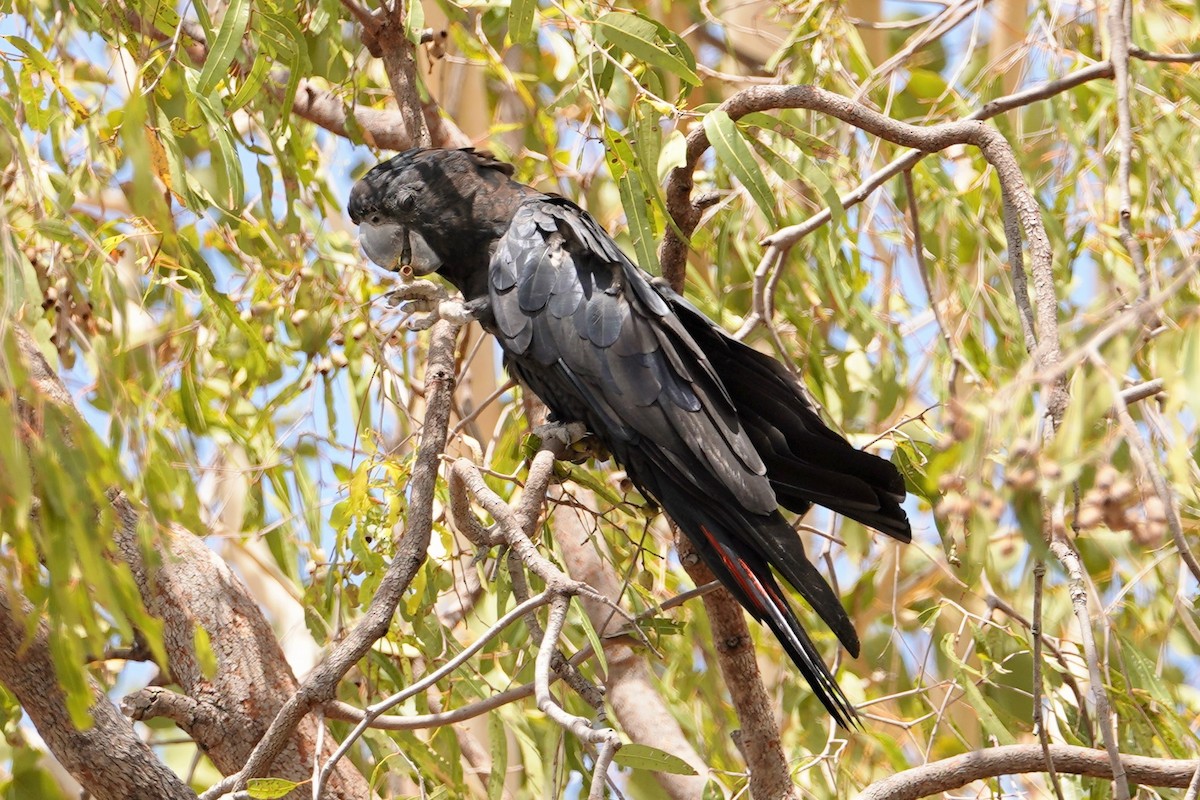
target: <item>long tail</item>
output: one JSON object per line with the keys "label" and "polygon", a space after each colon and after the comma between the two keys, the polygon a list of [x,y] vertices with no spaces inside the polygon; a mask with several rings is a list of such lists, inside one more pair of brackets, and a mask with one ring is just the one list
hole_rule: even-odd
{"label": "long tail", "polygon": [[859,642],[851,622],[834,591],[807,558],[798,535],[778,513],[765,516],[739,511],[734,503],[707,497],[703,502],[678,481],[668,479],[659,485],[663,508],[690,540],[713,574],[756,619],[770,627],[819,700],[839,724],[848,728],[857,725],[857,716],[792,609],[772,572],[772,566],[798,591],[836,635],[853,657],[859,654]]}

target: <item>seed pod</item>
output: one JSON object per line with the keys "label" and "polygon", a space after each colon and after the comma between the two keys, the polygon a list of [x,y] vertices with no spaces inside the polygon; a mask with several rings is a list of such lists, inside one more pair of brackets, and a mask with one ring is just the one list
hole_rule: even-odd
{"label": "seed pod", "polygon": [[1076,522],[1079,528],[1084,529],[1090,529],[1098,527],[1101,523],[1103,519],[1103,511],[1099,506],[1091,504],[1086,504],[1081,506]]}
{"label": "seed pod", "polygon": [[1123,505],[1127,504],[1133,497],[1136,489],[1128,479],[1122,478],[1114,483],[1110,492],[1111,501]]}
{"label": "seed pod", "polygon": [[1148,522],[1165,523],[1168,519],[1165,506],[1161,498],[1156,495],[1152,495],[1145,498],[1143,505],[1146,518]]}

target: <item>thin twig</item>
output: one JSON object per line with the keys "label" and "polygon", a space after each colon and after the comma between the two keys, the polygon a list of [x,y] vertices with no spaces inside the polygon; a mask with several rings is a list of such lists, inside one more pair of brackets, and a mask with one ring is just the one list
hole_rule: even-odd
{"label": "thin twig", "polygon": [[[1091,352],[1117,336],[1129,330],[1131,324],[1153,317],[1168,302],[1176,297],[1178,292],[1192,279],[1200,268],[1200,258],[1193,258],[1178,271],[1163,289],[1150,297],[1123,310],[1113,316],[1082,343],[1052,366],[1033,365],[1036,374],[1032,379],[1045,383],[1062,379],[1081,363],[1089,358]],[[1008,385],[1014,389],[1021,387],[1025,380],[1015,380]]]}
{"label": "thin twig", "polygon": [[1043,691],[1041,670],[1042,662],[1042,605],[1044,582],[1046,567],[1044,560],[1039,557],[1035,563],[1033,573],[1033,605],[1031,631],[1033,650],[1032,680],[1033,702],[1033,722],[1044,757],[1045,764],[1053,789],[1058,800],[1065,800],[1057,772],[1050,751],[1049,735],[1046,729],[1042,695]]}
{"label": "thin twig", "polygon": [[432,530],[434,492],[440,456],[445,447],[454,383],[454,353],[458,326],[443,320],[432,327],[425,379],[427,410],[410,483],[411,496],[405,534],[363,618],[312,672],[293,696],[282,707],[240,771],[228,776],[205,792],[201,800],[213,800],[227,793],[243,790],[249,778],[263,776],[285,747],[297,725],[315,707],[333,700],[339,680],[370,650],[372,645],[386,634],[397,605],[426,558]]}
{"label": "thin twig", "polygon": [[593,776],[587,800],[604,800],[603,790],[608,771],[621,745],[620,739],[614,741],[605,741],[598,746],[598,751],[594,766]]}
{"label": "thin twig", "polygon": [[345,738],[335,752],[320,770],[316,797],[323,789],[326,781],[337,763],[370,726],[371,722],[386,711],[436,683],[454,671],[512,623],[523,618],[527,614],[551,602],[552,596],[546,591],[522,602],[500,618],[482,635],[439,668],[394,694],[366,708],[362,719],[352,732]]}
{"label": "thin twig", "polygon": [[1198,765],[1194,775],[1188,787],[1183,800],[1197,800],[1198,795],[1200,795],[1200,765]]}
{"label": "thin twig", "polygon": [[[535,662],[535,695],[538,708],[561,727],[570,732],[582,741],[597,746],[603,754],[606,748],[615,752],[621,745],[620,736],[609,727],[595,729],[585,718],[569,713],[554,700],[550,690],[551,660],[564,626],[570,602],[569,596],[557,593],[552,600],[543,638]],[[600,759],[593,774],[589,798],[602,796],[596,792],[602,790],[606,775],[607,762],[603,773],[600,769]]]}
{"label": "thin twig", "polygon": [[[535,687],[531,682],[510,689],[463,707],[454,710],[420,715],[382,715],[372,720],[371,727],[380,730],[411,730],[437,727],[474,718],[513,702],[533,696]],[[636,616],[636,622],[642,621],[720,588],[718,581],[711,581],[703,585],[680,593]],[[324,707],[328,718],[357,723],[363,719],[364,711],[343,701],[333,701]],[[577,666],[595,655],[595,649],[589,640],[569,660],[572,665]],[[605,639],[621,640],[626,638],[629,631],[623,629],[606,636]],[[551,681],[559,680],[559,676],[552,675]]]}
{"label": "thin twig", "polygon": [[[609,607],[626,620],[633,621],[632,615],[585,583],[574,581],[539,552],[525,530],[530,514],[521,504],[516,511],[506,503],[484,482],[478,468],[469,459],[459,458],[450,467],[479,504],[496,520],[507,543],[526,567],[545,582],[547,590],[569,596],[578,594],[593,598]],[[525,497],[538,497],[543,495],[553,467],[554,456],[549,450],[540,450],[530,465]],[[530,489],[536,482],[542,486],[541,492]]]}
{"label": "thin twig", "polygon": [[[556,645],[552,658],[551,668],[555,675],[563,679],[601,718],[604,714],[604,691],[582,674],[564,655]],[[529,596],[528,583],[521,563],[513,551],[509,551],[507,561],[514,598],[519,601]],[[531,638],[540,641],[544,636],[544,631],[532,609],[525,617],[525,623]]]}
{"label": "thin twig", "polygon": [[1131,3],[1126,0],[1111,0],[1107,22],[1111,50],[1110,59],[1113,66],[1117,108],[1117,123],[1118,169],[1117,174],[1119,229],[1119,238],[1129,254],[1139,278],[1139,299],[1144,298],[1151,289],[1149,276],[1140,244],[1133,235],[1132,224],[1132,203],[1130,181],[1133,141],[1129,89],[1129,55]]}
{"label": "thin twig", "polygon": [[[1065,654],[1043,630],[1038,640],[1041,647],[1048,649],[1062,667],[1062,681],[1074,694],[1080,716],[1078,729],[1087,737],[1087,743],[1091,744],[1091,729],[1092,725],[1086,703],[1086,697],[1073,676]],[[1008,603],[993,593],[989,593],[986,601],[1032,632],[1034,628],[1031,620],[1027,619]],[[1035,563],[1035,577],[1037,567]]]}
{"label": "thin twig", "polygon": [[1200,52],[1186,53],[1160,53],[1147,51],[1140,47],[1130,46],[1129,53],[1131,56],[1144,61],[1166,63],[1176,63],[1189,64],[1200,63]]}
{"label": "thin twig", "polygon": [[474,422],[476,418],[494,402],[506,393],[516,387],[516,381],[510,378],[504,382],[483,400],[470,412],[459,420],[451,431],[451,436],[456,435],[467,426]]}
{"label": "thin twig", "polygon": [[974,0],[956,0],[935,15],[935,18],[926,29],[908,38],[903,46],[893,55],[874,69],[859,91],[856,99],[863,96],[882,79],[904,64],[918,51],[951,31],[979,9],[980,5]]}
{"label": "thin twig", "polygon": [[1095,641],[1092,629],[1083,569],[1079,553],[1065,536],[1058,536],[1050,544],[1051,551],[1068,572],[1068,586],[1075,615],[1079,625],[1082,645],[1089,672],[1090,689],[1096,709],[1096,714],[1101,734],[1111,765],[1114,790],[1114,796],[1120,800],[1130,800],[1128,781],[1114,733],[1114,720],[1110,710],[1108,697],[1100,670]]}
{"label": "thin twig", "polygon": [[[666,187],[669,211],[675,222],[675,227],[668,227],[659,251],[662,274],[675,285],[672,276],[678,272],[682,284],[683,265],[686,258],[686,237],[690,236],[699,220],[699,213],[690,201],[690,194],[694,184],[692,175],[699,157],[691,161],[689,149],[689,161],[682,167],[671,172]],[[1106,61],[1082,69],[1063,77],[990,101],[965,119],[972,120],[987,120],[1009,111],[1068,91],[1093,80],[1113,77],[1112,64]],[[838,199],[843,209],[849,209],[861,203],[889,179],[912,167],[929,153],[918,150],[911,150],[895,158]],[[776,244],[786,250],[806,236],[830,221],[833,215],[831,208],[825,208],[802,223],[780,229],[763,241],[765,245]],[[703,136],[703,128],[698,128],[699,133],[689,134],[689,138]]]}
{"label": "thin twig", "polygon": [[1128,387],[1118,393],[1119,399],[1126,404],[1131,405],[1146,399],[1157,395],[1163,392],[1165,388],[1164,379],[1158,378]]}

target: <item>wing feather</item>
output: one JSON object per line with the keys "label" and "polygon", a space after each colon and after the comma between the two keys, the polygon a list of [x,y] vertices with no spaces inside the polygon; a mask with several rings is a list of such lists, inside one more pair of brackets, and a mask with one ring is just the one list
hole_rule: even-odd
{"label": "wing feather", "polygon": [[[608,426],[634,433],[641,447],[649,449],[663,468],[699,471],[714,492],[729,493],[752,512],[768,514],[779,505],[752,440],[739,421],[733,402],[703,353],[669,307],[593,219],[568,201],[544,197],[524,201],[493,256],[490,295],[496,327],[511,361],[530,358],[542,368],[521,370],[530,386],[559,416],[584,420],[602,439]],[[517,275],[515,292],[507,283],[513,272]]]}

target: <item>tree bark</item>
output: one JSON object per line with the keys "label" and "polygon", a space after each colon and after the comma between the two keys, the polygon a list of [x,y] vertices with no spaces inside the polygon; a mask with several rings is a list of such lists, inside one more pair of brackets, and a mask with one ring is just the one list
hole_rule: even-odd
{"label": "tree bark", "polygon": [[[167,525],[148,554],[137,532],[142,511],[122,493],[114,490],[110,497],[118,522],[114,532],[115,555],[129,566],[147,612],[163,622],[163,642],[168,659],[167,669],[180,694],[163,689],[142,690],[125,699],[125,708],[136,720],[165,715],[186,731],[224,774],[238,771],[280,707],[294,694],[298,685],[269,624],[239,579],[198,537],[176,525]],[[41,435],[42,405],[51,404],[73,416],[76,410],[68,393],[28,333],[14,326],[15,336],[29,379],[26,386],[17,387],[29,435]],[[301,781],[308,779],[317,753],[318,724],[309,718],[272,766],[271,775]],[[371,794],[365,780],[348,761],[341,762],[326,797],[358,800]],[[205,678],[194,648],[196,627],[206,630],[218,665],[214,674]],[[68,718],[48,716],[38,731],[48,742],[68,740],[75,732]],[[90,784],[111,770],[103,757],[80,774],[63,762],[89,791],[98,793]],[[15,694],[41,691],[40,685],[4,682]],[[326,731],[323,754],[332,755],[336,743]],[[143,753],[155,763],[146,770],[165,769],[147,748]],[[112,796],[152,797],[153,786],[139,793]],[[13,680],[32,675],[19,672]],[[66,756],[52,749],[60,760]]]}
{"label": "tree bark", "polygon": [[88,680],[93,702],[90,712],[92,726],[85,730],[76,729],[68,712],[65,693],[59,684],[50,651],[48,632],[43,624],[37,625],[32,638],[28,638],[24,619],[35,610],[21,598],[13,598],[0,590],[0,682],[15,696],[54,756],[96,800],[137,800],[194,798],[195,794],[183,781],[162,763],[138,736],[129,721],[121,716],[95,680]]}

